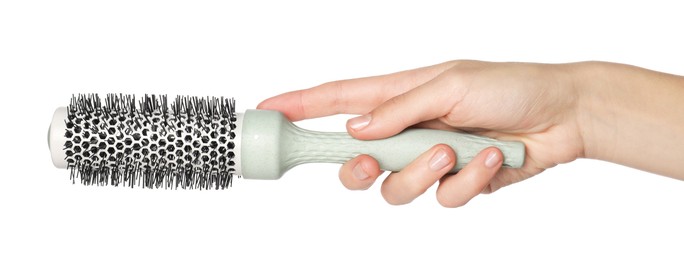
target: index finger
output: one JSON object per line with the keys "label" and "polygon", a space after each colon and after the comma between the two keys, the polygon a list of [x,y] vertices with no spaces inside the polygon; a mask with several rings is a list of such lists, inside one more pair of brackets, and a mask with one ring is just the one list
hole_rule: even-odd
{"label": "index finger", "polygon": [[295,121],[338,114],[364,114],[369,112],[379,105],[393,97],[425,83],[443,72],[450,67],[450,62],[385,75],[329,82],[312,88],[284,93],[268,99],[260,103],[256,108],[261,109],[277,110],[283,112],[290,120]]}

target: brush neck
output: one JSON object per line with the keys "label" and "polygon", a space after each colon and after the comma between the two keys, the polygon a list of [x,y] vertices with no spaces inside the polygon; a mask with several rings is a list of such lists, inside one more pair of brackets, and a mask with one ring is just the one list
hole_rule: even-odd
{"label": "brush neck", "polygon": [[287,170],[300,164],[311,163],[343,163],[363,153],[370,151],[371,145],[367,142],[365,142],[355,139],[345,132],[321,132],[308,130],[300,128],[294,125],[289,125],[283,129],[283,134],[286,138],[282,140],[281,147],[284,151],[282,161]]}

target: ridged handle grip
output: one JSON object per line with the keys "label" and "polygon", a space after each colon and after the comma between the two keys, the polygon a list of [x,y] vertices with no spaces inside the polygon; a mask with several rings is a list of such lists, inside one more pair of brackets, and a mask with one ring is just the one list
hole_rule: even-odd
{"label": "ridged handle grip", "polygon": [[287,129],[285,135],[288,139],[283,161],[288,168],[305,163],[343,163],[361,154],[367,154],[375,158],[379,163],[382,169],[392,171],[398,171],[404,168],[413,160],[436,144],[447,144],[455,150],[457,155],[457,163],[452,171],[460,170],[482,150],[488,147],[497,146],[504,154],[504,166],[519,168],[523,164],[524,146],[519,142],[505,142],[479,136],[446,131],[425,129],[408,129],[397,135],[385,139],[365,141],[358,140],[345,133],[318,132],[302,129],[295,126]]}
{"label": "ridged handle grip", "polygon": [[[482,150],[488,147],[497,146],[504,154],[504,167],[520,168],[523,164],[525,156],[525,148],[523,143],[511,141],[501,141],[484,137],[447,131],[427,129],[408,129],[397,135],[385,139],[365,141],[355,139],[346,133],[319,132],[302,129],[287,121],[279,112],[256,110],[249,110],[245,113],[242,125],[242,147],[239,154],[242,165],[241,169],[243,177],[255,179],[277,179],[286,171],[297,165],[307,163],[343,163],[361,154],[367,154],[377,159],[382,170],[400,171],[421,154],[437,144],[447,144],[455,150],[457,155],[457,163],[451,172],[459,171]],[[262,160],[254,159],[261,156]],[[273,160],[277,165],[268,161]]]}

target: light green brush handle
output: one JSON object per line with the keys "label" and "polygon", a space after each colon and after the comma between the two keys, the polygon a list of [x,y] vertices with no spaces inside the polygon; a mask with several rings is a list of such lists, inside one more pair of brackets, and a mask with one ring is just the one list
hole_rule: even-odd
{"label": "light green brush handle", "polygon": [[238,116],[236,136],[236,167],[239,174],[248,179],[278,179],[288,170],[297,165],[307,163],[343,163],[361,154],[367,154],[375,158],[383,170],[400,171],[421,154],[437,144],[447,144],[455,150],[457,155],[457,163],[451,172],[459,171],[482,150],[495,145],[504,153],[504,167],[519,168],[524,164],[525,148],[523,142],[501,141],[484,137],[447,131],[426,129],[408,129],[397,135],[385,139],[365,141],[355,139],[346,133],[319,132],[302,129],[289,122],[280,112],[263,110],[248,110],[243,114]]}

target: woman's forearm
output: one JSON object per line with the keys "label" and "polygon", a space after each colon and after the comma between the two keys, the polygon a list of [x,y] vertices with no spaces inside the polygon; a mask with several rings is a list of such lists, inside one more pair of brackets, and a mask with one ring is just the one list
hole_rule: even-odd
{"label": "woman's forearm", "polygon": [[578,124],[584,140],[584,157],[609,161],[675,178],[684,180],[684,77],[652,71],[628,65],[598,62],[587,62],[568,65],[574,76],[574,84],[580,94],[580,101],[578,105]]}

